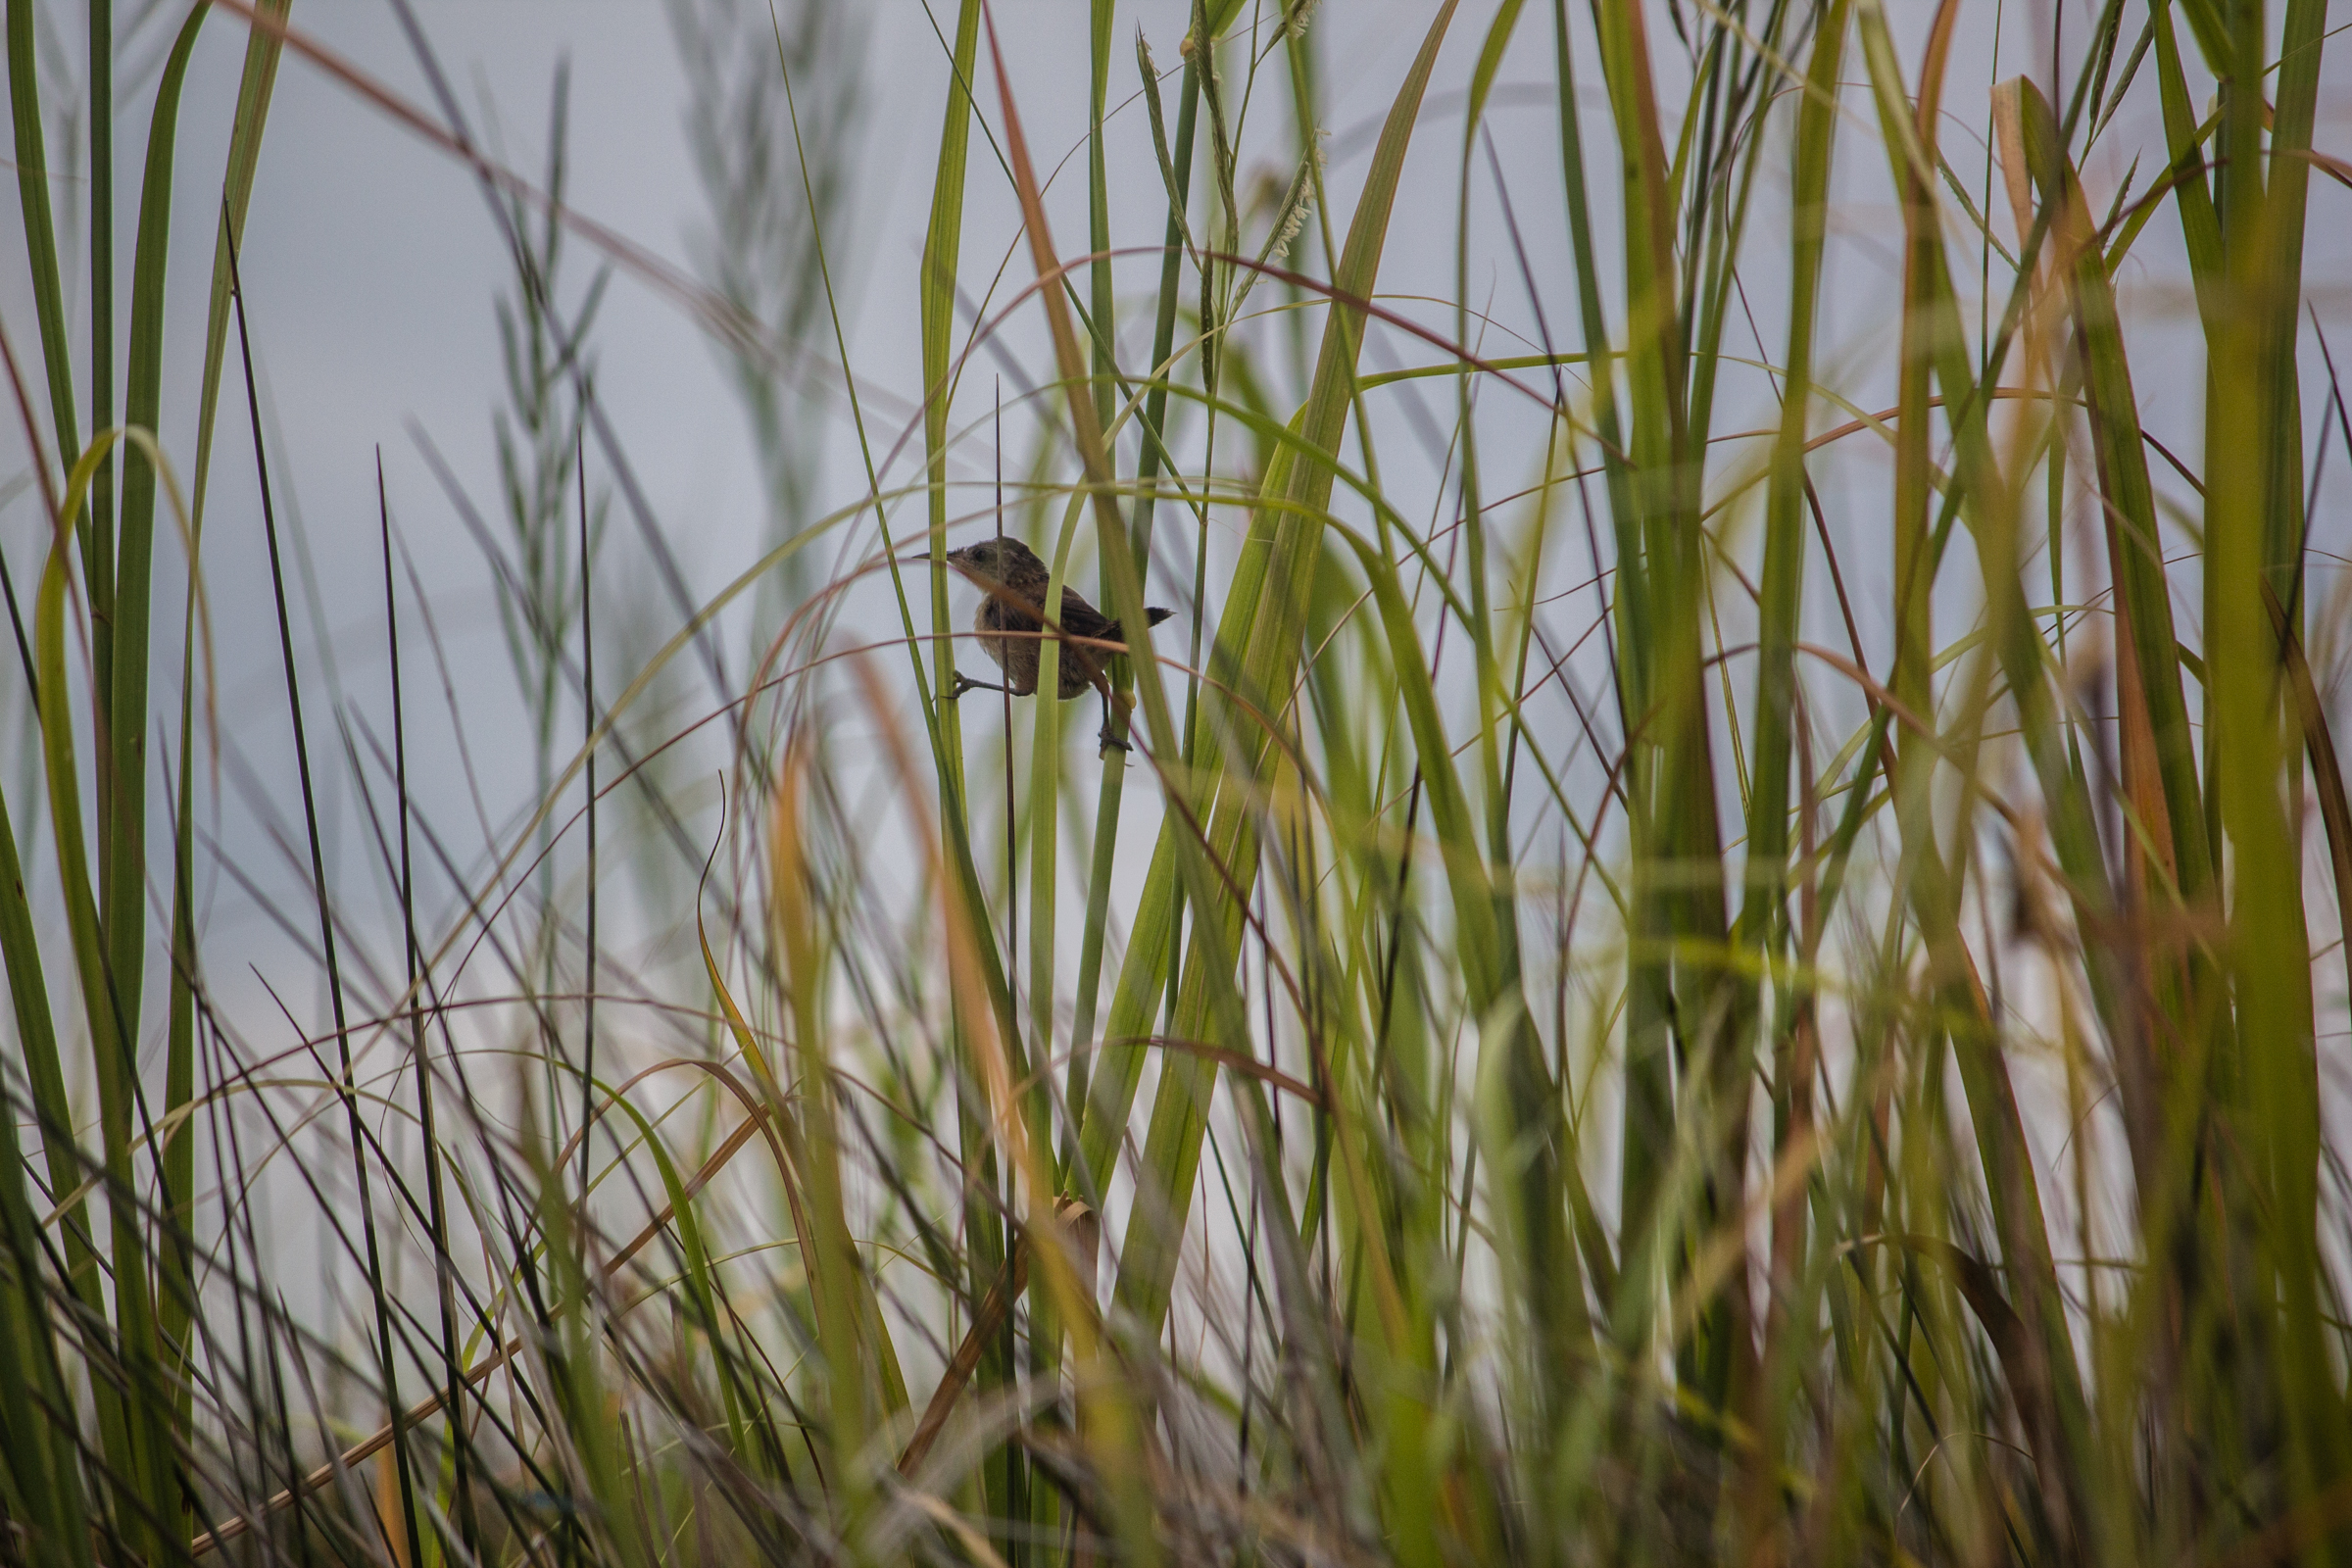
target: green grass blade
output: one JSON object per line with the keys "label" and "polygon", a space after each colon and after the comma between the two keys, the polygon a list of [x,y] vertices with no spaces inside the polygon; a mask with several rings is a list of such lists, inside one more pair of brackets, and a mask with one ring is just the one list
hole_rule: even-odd
{"label": "green grass blade", "polygon": [[[920,281],[933,658],[929,694],[954,689],[956,652],[949,602],[947,441],[955,379],[952,348],[973,106],[971,94],[982,16],[979,0],[963,0],[950,56],[950,74]],[[948,702],[928,714],[940,782],[941,831],[950,871],[945,896],[961,907],[987,971],[1002,1037],[1014,1033],[1010,996],[1004,986],[969,842],[960,718],[956,705]],[[1011,1244],[994,1196],[998,1175],[993,1141],[969,1095],[958,1098],[961,1148],[974,1168],[963,1206],[966,1245],[965,1302],[975,1311],[1005,1264]],[[982,1082],[975,1036],[988,1024],[965,1015],[966,1000],[960,993],[951,996],[953,1044],[956,1068],[973,1086]],[[984,1356],[976,1379],[983,1390],[1001,1386],[1013,1375],[1008,1332]],[[1007,1507],[1005,1458],[988,1466],[988,1505],[1001,1513]]]}
{"label": "green grass blade", "polygon": [[[932,629],[935,635],[933,690],[946,692],[954,686],[956,647],[946,636],[951,630],[947,555],[947,435],[953,388],[951,359],[972,105],[970,92],[980,23],[979,0],[966,0],[959,10],[920,282],[923,368],[925,451],[928,467],[929,545],[932,562]],[[955,708],[950,704],[936,719],[943,755],[960,793],[961,769],[960,730]],[[974,1290],[986,1290],[988,1280],[979,1280]]]}
{"label": "green grass blade", "polygon": [[[42,1127],[45,1160],[51,1191],[61,1198],[80,1187],[83,1175],[73,1147],[73,1119],[39,946],[38,933],[4,799],[0,801],[0,957],[4,956],[19,1045],[34,1115]],[[70,1284],[86,1306],[98,1310],[101,1298],[94,1261],[87,1250],[88,1230],[84,1205],[77,1200],[67,1207],[62,1227],[74,1263]]]}
{"label": "green grass blade", "polygon": [[[116,1194],[106,1261],[115,1282],[113,1354],[119,1357],[125,1387],[118,1396],[101,1396],[101,1406],[121,1398],[122,1419],[103,1428],[115,1502],[114,1527],[149,1550],[162,1550],[170,1530],[157,1525],[179,1519],[180,1497],[172,1477],[169,1418],[177,1401],[162,1385],[144,1235],[136,1206],[132,1152],[134,1105],[138,1083],[135,1048],[118,1007],[116,979],[91,879],[83,823],[66,653],[70,565],[66,523],[84,504],[98,466],[120,436],[110,431],[96,438],[71,473],[36,600],[34,648],[39,681],[39,713],[51,823],[99,1093],[104,1175]],[[151,441],[142,440],[151,463],[157,455]]]}
{"label": "green grass blade", "polygon": [[9,87],[14,132],[15,160],[30,270],[60,467],[70,467],[81,453],[74,403],[71,352],[56,247],[39,89],[33,0],[9,0],[6,19]]}
{"label": "green grass blade", "polygon": [[[2300,216],[2272,206],[2292,191],[2266,192],[2252,166],[2262,138],[2260,96],[2237,80],[2224,90],[2220,155],[2230,162],[2221,188],[2225,303],[2208,331],[2204,556],[2207,745],[2231,876],[2226,952],[2236,1000],[2236,1057],[2225,1082],[2241,1136],[2257,1139],[2261,1153],[2250,1163],[2259,1193],[2261,1276],[2246,1288],[2280,1306],[2277,1395],[2296,1450],[2289,1493],[2305,1501],[2333,1482],[2345,1460],[2341,1409],[2321,1324],[2318,1242],[2321,1139],[2309,933],[2304,907],[2300,829],[2289,821],[2279,788],[2292,755],[2286,727],[2282,649],[2262,599],[2266,589],[2288,601],[2300,539],[2289,535],[2287,559],[2278,553],[2282,520],[2300,514],[2299,484],[2280,482],[2290,460],[2300,463],[2300,416],[2291,372],[2279,367],[2278,316],[2297,308],[2271,291],[2301,265],[2277,249],[2301,238]],[[2233,14],[2232,55],[2241,61],[2260,58],[2260,17]]]}
{"label": "green grass blade", "polygon": [[[1931,954],[1975,1131],[1986,1189],[2018,1310],[2038,1339],[2038,1381],[2012,1390],[2048,1484],[2046,1503],[2062,1545],[2088,1527],[2092,1513],[2080,1465],[2082,1400],[2072,1340],[2059,1297],[2045,1211],[1995,1025],[1959,931],[1960,882],[1968,846],[1955,846],[1962,864],[1949,864],[1936,842],[1926,787],[1936,755],[1922,746],[1896,752],[1897,823],[1909,867],[1904,895]],[[1989,454],[1937,229],[1930,172],[1942,60],[1936,49],[1922,71],[1921,101],[1915,112],[1903,87],[1883,9],[1866,0],[1859,12],[1864,50],[1894,172],[1906,191],[1906,408],[1901,426],[1917,457],[1927,438],[1927,372],[1934,371],[1948,410],[1958,409],[1959,470],[1977,528],[1999,647],[2034,639],[2031,625],[2019,612],[2013,496]],[[1905,594],[1923,594],[1933,581],[1936,554],[1919,533],[1897,533],[1898,580]],[[1894,694],[1925,693],[1924,669],[1904,669],[1905,653],[1924,657],[1923,626],[1898,653]],[[2027,679],[2011,683],[2030,726],[2042,679],[2038,652],[2026,656]],[[1914,491],[1907,521],[1898,478],[1898,530],[1924,525],[1925,490]],[[2051,801],[2065,799],[2044,780]]]}
{"label": "green grass blade", "polygon": [[2164,832],[2176,862],[2168,867],[2184,899],[2199,899],[2212,881],[2197,765],[2176,650],[2178,642],[2162,554],[2158,514],[2117,305],[2077,176],[2059,146],[2056,120],[2033,83],[2019,77],[1999,90],[2016,93],[2022,106],[2023,142],[2034,178],[2050,210],[2054,262],[2069,277],[2110,544],[2114,577],[2133,650],[2138,686],[2153,743],[2166,821]]}
{"label": "green grass blade", "polygon": [[[100,899],[122,1028],[129,1039],[138,1035],[146,951],[146,760],[153,549],[158,474],[145,447],[134,443],[123,465],[121,528],[113,605],[113,686],[104,710],[113,732],[104,762],[113,813],[99,825],[110,852],[101,858],[106,881]],[[160,418],[166,282],[178,108],[190,57],[209,5],[193,7],[175,39],[160,79],[146,152],[133,270],[124,416],[129,427],[154,431]]]}
{"label": "green grass blade", "polygon": [[[1189,193],[1200,92],[1199,64],[1187,60],[1173,157],[1168,166],[1170,194],[1149,383],[1144,410],[1146,436],[1138,461],[1131,531],[1135,560],[1152,560],[1152,526],[1163,455],[1169,381],[1188,226],[1184,203]],[[1064,1161],[1064,1191],[1075,1196],[1099,1190],[1100,1177],[1075,1167],[1091,1099],[1090,1077],[1115,841],[1126,768],[1103,768],[1096,816],[1097,829],[1082,944],[1066,1104],[1080,1137]],[[1145,85],[1156,132],[1159,109],[1154,83]],[[1172,905],[1165,924],[1174,923]]]}
{"label": "green grass blade", "polygon": [[77,1568],[92,1561],[93,1541],[87,1526],[78,1452],[66,1426],[49,1414],[73,1406],[58,1361],[48,1300],[42,1282],[44,1255],[27,1183],[12,1092],[0,1113],[0,1494],[15,1539],[10,1549],[37,1568]]}
{"label": "green grass blade", "polygon": [[[89,63],[88,116],[89,198],[90,429],[94,432],[115,424],[115,282],[114,54],[113,0],[90,0],[87,9]],[[109,550],[115,535],[115,466],[111,457],[99,469],[91,489],[89,541],[95,550]],[[111,624],[98,632],[100,679],[111,697]],[[112,593],[112,567],[93,565],[90,576],[104,581],[103,594]],[[102,845],[101,876],[104,880],[106,847]],[[107,787],[101,780],[101,801]]]}
{"label": "green grass blade", "polygon": [[[1245,554],[1220,621],[1211,667],[1238,669],[1235,686],[1244,696],[1289,692],[1335,476],[1333,462],[1312,459],[1270,466]],[[1251,734],[1257,721],[1219,692],[1202,703],[1203,733],[1244,735],[1252,754],[1228,759],[1206,833],[1206,855],[1235,881],[1232,891],[1203,886],[1200,867],[1188,871],[1187,896],[1201,911],[1178,995],[1177,1030],[1189,1036],[1245,1042],[1226,1026],[1241,930],[1241,904],[1256,875],[1255,815],[1283,760],[1270,739]],[[1123,1307],[1151,1326],[1164,1315],[1216,1072],[1215,1063],[1190,1057],[1167,1064],[1144,1153],[1146,1174],[1167,1205],[1168,1222],[1133,1225],[1121,1251],[1118,1297]],[[1434,19],[1410,72],[1392,104],[1333,281],[1339,294],[1360,300],[1371,296],[1412,125],[1455,4],[1447,0]],[[1361,312],[1335,304],[1327,323],[1308,397],[1297,419],[1304,451],[1336,456],[1350,408],[1362,330]],[[1174,753],[1160,713],[1153,712],[1152,740],[1163,756]],[[1137,672],[1151,713],[1158,673],[1145,665]],[[1113,1003],[1115,1035],[1131,1004]],[[1220,766],[1196,755],[1196,769]],[[1187,830],[1173,818],[1163,835]]]}
{"label": "green grass blade", "polygon": [[196,450],[191,496],[199,536],[206,500],[228,324],[231,246],[242,246],[261,146],[293,0],[257,0],[257,10],[272,21],[250,27],[231,133],[222,192],[224,231],[217,237],[210,300],[207,312],[204,366],[200,383]]}
{"label": "green grass blade", "polygon": [[[1789,226],[1790,261],[1788,345],[1781,388],[1782,414],[1767,489],[1753,722],[1753,777],[1746,821],[1746,875],[1736,939],[1781,994],[1771,1037],[1776,1159],[1784,1159],[1811,1134],[1810,1056],[1799,1038],[1811,1014],[1804,980],[1783,983],[1789,971],[1789,767],[1799,737],[1793,650],[1801,623],[1805,553],[1805,454],[1813,396],[1813,365],[1841,65],[1849,26],[1850,0],[1837,0],[1817,24],[1811,60],[1796,117]],[[1761,1534],[1771,1529],[1755,1499],[1782,1459],[1783,1434],[1770,1412],[1792,1394],[1801,1372],[1789,1266],[1800,1244],[1786,1231],[1802,1223],[1796,1211],[1775,1211],[1774,1282],[1753,1409],[1758,1441],[1749,1479],[1748,1528]],[[1762,999],[1751,992],[1750,1015],[1762,1015]]]}

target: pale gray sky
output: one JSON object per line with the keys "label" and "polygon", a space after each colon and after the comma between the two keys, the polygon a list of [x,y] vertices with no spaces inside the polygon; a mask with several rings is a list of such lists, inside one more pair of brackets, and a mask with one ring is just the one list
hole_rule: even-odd
{"label": "pale gray sky", "polygon": [[[291,54],[280,74],[245,244],[255,353],[275,420],[270,455],[282,509],[298,512],[314,557],[334,670],[352,702],[380,715],[384,673],[372,473],[380,444],[396,517],[432,595],[488,815],[503,828],[530,786],[518,708],[482,561],[420,459],[412,427],[427,434],[480,505],[496,507],[490,414],[504,396],[490,301],[510,277],[498,233],[466,170]],[[573,207],[682,269],[706,206],[683,128],[687,83],[659,0],[474,0],[416,9],[477,129],[491,117],[512,166],[537,176],[554,65],[571,62]],[[614,279],[594,338],[601,393],[648,500],[700,594],[714,591],[756,558],[762,501],[740,409],[712,342],[675,302],[622,274]],[[947,67],[919,0],[869,6],[862,153],[834,254],[876,447],[889,449],[920,392],[914,287]],[[227,376],[205,558],[217,621],[221,714],[282,811],[296,804],[239,376]],[[1849,90],[1844,151],[1823,353],[1828,375],[1859,405],[1884,404],[1895,231],[1866,91]],[[187,462],[211,215],[244,38],[225,12],[207,24],[182,110],[164,441]],[[1449,326],[1451,297],[1460,90],[1494,8],[1472,4],[1459,13],[1437,73],[1382,272],[1382,291],[1433,325]],[[1568,342],[1575,315],[1549,98],[1512,91],[1552,77],[1548,7],[1528,7],[1490,120],[1553,333]],[[1434,10],[1425,0],[1328,0],[1311,32],[1327,88],[1336,227],[1344,228],[1375,125]],[[994,9],[1033,151],[1051,170],[1084,132],[1085,9],[1067,0],[1002,0]],[[1974,4],[1951,74],[1949,156],[1963,172],[1978,169],[1991,48],[2046,78],[2047,3]],[[482,839],[418,623],[405,623],[419,803],[472,856]],[[376,0],[302,0],[295,24],[429,113],[431,97],[391,7]],[[1473,174],[1471,295],[1496,318],[1490,348],[1536,329],[1481,159]],[[1832,512],[1855,518],[1856,591],[1866,638],[1883,629],[1883,580],[1873,581],[1880,458],[1858,442],[1822,466]],[[1012,197],[976,130],[962,270],[977,289],[1010,252],[1009,283],[1026,279]],[[1114,242],[1157,244],[1162,196],[1140,110],[1127,106],[1113,123]],[[2324,321],[2345,318],[2352,202],[2315,180],[2308,273]],[[2127,301],[2148,326],[2184,317],[2175,221],[2153,221],[2126,277]],[[2193,454],[2202,379],[2166,359],[2162,329],[2135,367],[2151,421]],[[1781,182],[1768,151],[1749,297],[1766,343],[1780,349]],[[1420,517],[1441,506],[1437,470],[1400,400],[1383,439],[1387,484]],[[1172,66],[1186,4],[1122,5],[1111,58],[1114,104],[1132,92],[1137,21]],[[218,824],[230,857],[283,899],[299,888],[230,788]],[[850,504],[864,487],[845,409],[835,409],[819,484],[819,510]],[[1243,151],[1250,168],[1289,151],[1285,83],[1271,72]],[[1537,415],[1489,390],[1486,460],[1498,477],[1528,466],[1498,435],[1541,428]],[[220,953],[277,941],[241,895],[223,885],[215,907]],[[1152,259],[1121,262],[1122,344],[1140,362]],[[1083,158],[1051,193],[1056,241],[1066,254],[1084,245]],[[36,351],[22,263],[0,268],[0,309],[21,357]],[[1726,381],[1718,429],[1752,429],[1773,416],[1761,380]],[[0,518],[22,592],[37,563],[34,512],[22,497]],[[318,765],[338,772],[323,664],[312,664],[309,700]],[[2133,148],[2154,140],[2153,81],[2143,79],[2108,140]],[[2346,72],[2331,63],[2319,139],[2343,150]],[[618,556],[612,593],[666,612],[634,553]],[[1033,311],[1007,323],[1008,349],[1031,369],[1051,359]],[[725,624],[727,656],[740,677],[754,631],[747,598]],[[1369,351],[1375,363],[1424,363],[1435,350],[1387,333]],[[992,366],[968,377],[955,416],[966,425],[984,413]],[[53,12],[68,81],[78,79],[79,23]],[[1661,12],[1653,39],[1668,99],[1682,72]],[[135,209],[126,173],[116,246],[126,287]],[[1588,60],[1581,81],[1588,127],[1602,132],[1598,73]],[[145,87],[117,127],[123,149],[144,143]],[[2325,509],[2315,542],[2344,547],[2341,507]],[[158,694],[175,682],[175,644],[158,638]],[[2101,153],[2088,172],[2100,199],[2123,173]],[[1450,417],[1450,382],[1423,383],[1441,424]],[[576,292],[597,259],[575,242],[567,275]],[[7,255],[23,257],[14,202],[0,220]],[[1893,8],[1906,38],[1925,21],[1925,5]],[[984,48],[981,110],[1001,125]],[[915,458],[909,446],[883,483],[906,482]],[[631,672],[607,666],[608,695]],[[1996,182],[1995,229],[2010,227]],[[1029,440],[1016,405],[1008,434]]]}

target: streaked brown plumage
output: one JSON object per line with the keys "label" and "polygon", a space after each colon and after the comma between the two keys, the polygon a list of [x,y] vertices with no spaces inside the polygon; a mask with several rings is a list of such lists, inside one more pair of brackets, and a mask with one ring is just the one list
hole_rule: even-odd
{"label": "streaked brown plumage", "polygon": [[[946,559],[984,592],[973,622],[982,650],[1004,670],[1007,682],[1001,688],[1014,695],[1033,695],[1037,689],[1044,624],[1039,613],[1052,578],[1047,564],[1021,541],[998,536],[950,553]],[[1111,693],[1103,671],[1111,651],[1064,641],[1059,653],[1058,695],[1065,702],[1092,686],[1102,695],[1105,706],[1104,739],[1111,741]],[[1067,585],[1062,588],[1054,629],[1072,638],[1117,643],[1123,641],[1121,627]],[[959,673],[951,697],[991,683],[970,680]],[[1172,612],[1155,607],[1147,610],[1149,621],[1156,626]]]}

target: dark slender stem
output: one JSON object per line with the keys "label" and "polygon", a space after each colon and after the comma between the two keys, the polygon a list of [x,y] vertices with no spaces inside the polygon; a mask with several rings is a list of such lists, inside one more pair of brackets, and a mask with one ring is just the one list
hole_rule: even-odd
{"label": "dark slender stem", "polygon": [[575,477],[578,489],[578,512],[583,704],[586,857],[587,860],[586,911],[580,1171],[581,1202],[586,1203],[590,1181],[590,1129],[593,1107],[596,1042],[595,1015],[598,975],[598,858],[595,744],[598,720],[593,661],[592,569],[584,465],[584,441],[575,431]]}
{"label": "dark slender stem", "polygon": [[293,736],[305,815],[311,864],[342,1077],[337,1087],[345,1106],[352,1147],[355,1185],[365,1240],[368,1281],[375,1307],[379,1359],[393,1430],[392,1439],[410,1563],[421,1562],[422,1551],[393,1351],[391,1324],[366,1157],[367,1140],[354,1084],[347,1016],[334,925],[329,902],[283,581],[282,562],[261,426],[237,248],[233,234],[224,222],[242,367],[244,373]]}
{"label": "dark slender stem", "polygon": [[39,687],[34,663],[22,621],[19,604],[13,585],[13,575],[8,571],[4,557],[0,557],[0,593],[4,593],[7,608],[27,685],[26,690],[30,707],[36,714],[39,710]]}
{"label": "dark slender stem", "polygon": [[384,571],[388,659],[391,685],[400,891],[404,931],[404,976],[433,1248],[446,1383],[443,1398],[450,1435],[456,1525],[469,1555],[479,1558],[466,1433],[460,1400],[465,1385],[454,1299],[454,1261],[448,1252],[448,1229],[419,977],[420,950],[416,935],[405,744],[405,708],[387,498],[379,446],[376,453],[380,538]]}
{"label": "dark slender stem", "polygon": [[[113,0],[91,0],[88,9],[90,205],[90,436],[93,442],[114,423],[115,319],[114,217],[114,58]],[[117,456],[110,450],[92,475],[88,502],[91,536],[112,535]],[[94,592],[111,594],[111,584],[93,585]],[[76,454],[63,454],[69,469]]]}
{"label": "dark slender stem", "polygon": [[[1017,1015],[1019,986],[1017,962],[1018,926],[1017,857],[1017,819],[1014,790],[1010,680],[1000,684],[1004,716],[1004,760],[1005,799],[1005,857],[1008,904],[1005,971],[1008,989]],[[1004,536],[1003,446],[1002,441],[1002,377],[997,378],[994,419],[995,474],[994,508],[997,535]]]}

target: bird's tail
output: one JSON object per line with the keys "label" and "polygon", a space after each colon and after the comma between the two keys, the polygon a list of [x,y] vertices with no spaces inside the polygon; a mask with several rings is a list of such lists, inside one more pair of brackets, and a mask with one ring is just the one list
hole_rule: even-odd
{"label": "bird's tail", "polygon": [[[1155,626],[1170,618],[1174,612],[1167,609],[1156,607],[1147,607],[1147,623]],[[1123,641],[1123,632],[1119,622],[1113,620],[1104,630],[1102,634],[1104,640],[1116,642]]]}

